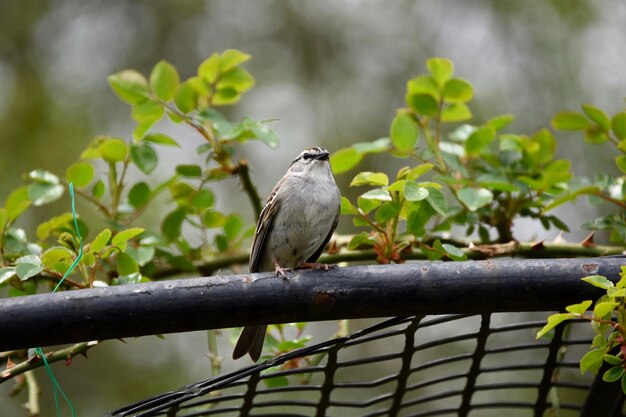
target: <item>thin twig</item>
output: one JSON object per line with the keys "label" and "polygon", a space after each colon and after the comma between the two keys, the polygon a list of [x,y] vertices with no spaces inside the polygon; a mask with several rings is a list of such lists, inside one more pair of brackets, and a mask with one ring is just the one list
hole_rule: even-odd
{"label": "thin twig", "polygon": [[242,186],[248,197],[253,207],[257,219],[262,210],[262,204],[261,199],[250,177],[249,172],[249,166],[247,161],[242,159],[238,162],[237,169],[237,173],[241,182]]}
{"label": "thin twig", "polygon": [[[70,363],[72,358],[79,354],[83,354],[87,352],[87,350],[99,343],[98,341],[92,341],[90,342],[81,342],[60,350],[46,354],[46,358],[49,363],[60,361],[64,361],[68,364]],[[0,383],[4,382],[26,372],[44,366],[44,362],[39,358],[33,358],[33,359],[22,362],[0,373]]]}

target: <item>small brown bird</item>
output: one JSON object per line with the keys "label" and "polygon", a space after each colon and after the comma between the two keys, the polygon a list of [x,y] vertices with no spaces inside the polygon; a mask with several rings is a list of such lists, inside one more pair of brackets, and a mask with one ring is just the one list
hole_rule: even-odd
{"label": "small brown bird", "polygon": [[[275,271],[279,276],[286,277],[285,272],[294,268],[319,268],[328,269],[328,265],[320,264],[316,262],[329,242],[338,222],[341,196],[331,171],[329,160],[329,152],[318,146],[302,151],[273,189],[260,215],[255,232],[249,263],[250,272]],[[267,325],[244,327],[233,352],[233,359],[237,359],[248,353],[254,362],[258,360],[262,351]]]}

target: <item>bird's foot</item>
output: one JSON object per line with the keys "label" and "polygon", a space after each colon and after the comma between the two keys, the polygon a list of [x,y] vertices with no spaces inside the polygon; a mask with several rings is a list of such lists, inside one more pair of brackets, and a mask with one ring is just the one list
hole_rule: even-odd
{"label": "bird's foot", "polygon": [[291,268],[285,268],[281,267],[279,263],[276,261],[274,261],[275,271],[277,275],[278,276],[284,279],[286,279],[288,278],[286,273],[289,272],[293,272],[293,269]]}
{"label": "bird's foot", "polygon": [[305,262],[300,265],[299,268],[306,269],[316,269],[318,270],[322,269],[326,271],[327,271],[332,268],[337,268],[337,266],[335,265],[330,265],[325,263],[311,262]]}

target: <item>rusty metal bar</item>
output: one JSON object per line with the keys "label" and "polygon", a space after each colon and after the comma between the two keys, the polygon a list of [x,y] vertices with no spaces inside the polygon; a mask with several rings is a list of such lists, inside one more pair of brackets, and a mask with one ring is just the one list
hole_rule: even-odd
{"label": "rusty metal bar", "polygon": [[277,277],[272,273],[234,275],[175,280],[0,299],[0,351],[36,346],[43,346],[74,342],[259,324],[358,318],[457,313],[472,314],[512,311],[546,311],[562,309],[565,305],[600,296],[602,291],[581,281],[581,277],[596,274],[617,280],[621,264],[626,264],[625,257],[604,257],[598,258],[499,260],[456,262],[414,262],[398,265],[379,265],[339,268],[328,271],[297,271],[287,279]]}

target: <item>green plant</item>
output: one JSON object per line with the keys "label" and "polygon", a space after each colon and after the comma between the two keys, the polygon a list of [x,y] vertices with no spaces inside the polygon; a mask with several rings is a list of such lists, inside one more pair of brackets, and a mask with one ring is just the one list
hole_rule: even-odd
{"label": "green plant", "polygon": [[[130,138],[96,136],[63,175],[36,169],[26,175],[27,184],[11,192],[0,209],[0,288],[12,297],[53,290],[80,252],[70,213],[56,214],[29,231],[19,225],[23,214],[31,207],[44,206],[61,198],[71,181],[79,198],[99,215],[100,227],[78,218],[78,226],[84,239],[84,256],[76,269],[61,286],[61,291],[169,278],[183,273],[209,275],[224,267],[236,272],[248,260],[248,244],[255,225],[246,223],[241,212],[216,210],[215,183],[235,178],[247,196],[252,214],[259,215],[262,204],[239,144],[254,140],[275,149],[280,140],[265,122],[246,117],[238,121],[228,120],[220,109],[237,103],[256,81],[242,65],[251,57],[240,51],[230,50],[213,54],[198,66],[197,74],[182,82],[175,67],[161,60],[147,77],[131,69],[112,74],[107,81],[117,96],[131,107],[131,117],[137,122]],[[626,112],[618,112],[610,121],[597,109],[584,105],[585,114],[561,113],[553,119],[553,128],[583,130],[589,143],[610,142],[620,154],[615,160],[621,175],[604,174],[593,181],[572,178],[570,161],[556,158],[557,142],[549,129],[542,129],[530,135],[505,132],[515,117],[506,114],[469,124],[473,116],[469,104],[475,93],[470,82],[454,76],[454,63],[441,57],[427,60],[428,73],[408,80],[404,107],[398,109],[392,119],[388,137],[357,143],[332,153],[331,163],[336,176],[352,170],[367,156],[390,156],[402,162],[402,167],[394,172],[355,172],[351,187],[368,187],[353,200],[343,197],[341,211],[361,233],[336,236],[322,262],[376,261],[380,263],[403,262],[408,259],[455,260],[503,255],[546,256],[617,254],[623,252],[625,240],[624,143]],[[589,224],[589,228],[608,228],[616,247],[545,242],[541,245],[515,241],[512,225],[520,216],[538,220],[546,228],[569,229],[549,211],[584,194],[619,210]],[[175,150],[183,141],[152,129],[161,120],[186,126],[200,139],[196,152],[205,162],[165,167],[165,181],[149,177],[162,162],[156,149]],[[265,358],[301,346],[308,341],[304,324],[274,326],[266,347]],[[40,365],[24,350],[2,354],[16,363],[0,375],[2,382]],[[67,360],[99,344],[95,342],[78,344],[49,353],[49,361]],[[216,330],[208,333],[209,356],[215,373],[221,371]],[[140,223],[148,212],[159,219],[158,228]],[[465,232],[463,239],[449,237],[452,226],[461,226]],[[145,176],[133,182],[127,173],[132,166]],[[339,334],[347,334],[348,322],[341,322]],[[182,227],[200,237],[192,240]]]}
{"label": "green plant", "polygon": [[[621,381],[622,390],[626,393],[626,376],[625,372],[626,360],[626,266],[622,266],[619,281],[615,284],[605,277],[596,275],[582,278],[582,280],[594,286],[605,290],[606,294],[599,298],[595,303],[590,299],[577,304],[570,305],[565,308],[568,313],[559,313],[549,316],[546,324],[537,334],[537,339],[543,337],[563,321],[574,319],[582,319],[590,321],[595,335],[590,350],[583,356],[580,362],[580,373],[590,372],[597,373],[605,361],[611,367],[603,373],[602,379],[607,382]],[[593,305],[593,312],[586,312]]]}

